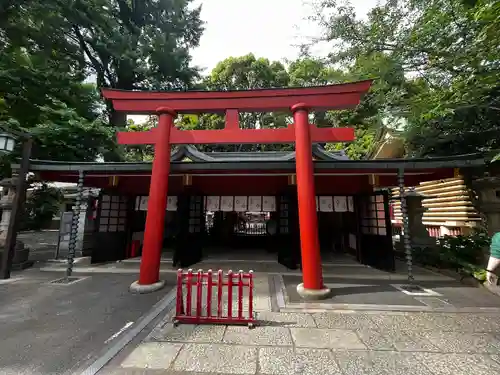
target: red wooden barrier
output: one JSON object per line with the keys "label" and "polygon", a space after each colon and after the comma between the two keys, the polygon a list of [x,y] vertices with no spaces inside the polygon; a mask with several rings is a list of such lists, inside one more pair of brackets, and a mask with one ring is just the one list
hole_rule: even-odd
{"label": "red wooden barrier", "polygon": [[134,258],[138,256],[138,254],[140,246],[140,241],[138,240],[132,240],[130,244],[129,252],[128,257],[130,258]]}
{"label": "red wooden barrier", "polygon": [[[211,269],[204,273],[201,269],[194,273],[191,269],[185,272],[179,268],[177,275],[177,285],[176,314],[174,318],[174,326],[181,323],[202,324],[246,324],[251,328],[255,325],[255,321],[253,311],[253,272],[244,273],[242,270],[234,274],[231,270],[225,275],[222,270],[217,271],[216,278]],[[233,314],[233,290],[237,290],[237,310],[236,315]],[[216,312],[212,311],[212,298],[215,292],[217,301]],[[224,292],[227,292],[227,311],[223,311]],[[245,297],[248,301],[248,310],[245,315],[243,308]],[[193,288],[195,288],[195,293],[193,296]],[[248,290],[247,294],[244,290]]]}

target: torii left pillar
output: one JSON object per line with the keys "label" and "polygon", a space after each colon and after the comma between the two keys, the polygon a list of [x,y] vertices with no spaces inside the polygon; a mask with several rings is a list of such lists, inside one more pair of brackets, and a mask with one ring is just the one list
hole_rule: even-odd
{"label": "torii left pillar", "polygon": [[143,248],[141,259],[139,280],[133,283],[130,287],[130,291],[138,293],[149,293],[160,289],[164,286],[164,282],[159,279],[160,264],[167,204],[168,186],[168,182],[170,170],[170,162],[171,148],[170,135],[176,113],[170,108],[162,107],[157,109],[157,113],[159,117],[158,127],[156,132],[155,149],[152,171],[144,236]]}

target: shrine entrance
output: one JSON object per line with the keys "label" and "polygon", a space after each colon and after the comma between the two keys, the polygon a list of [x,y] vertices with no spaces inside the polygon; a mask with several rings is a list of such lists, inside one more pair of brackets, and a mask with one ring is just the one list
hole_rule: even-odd
{"label": "shrine entrance", "polygon": [[[349,142],[354,140],[354,128],[319,128],[310,123],[310,111],[352,108],[360,103],[361,97],[370,88],[372,80],[360,82],[314,87],[211,92],[146,92],[103,89],[101,94],[111,102],[115,111],[139,114],[159,114],[158,126],[146,132],[119,132],[117,138],[119,144],[131,145],[146,144],[154,145],[155,152],[150,183],[149,197],[139,280],[131,285],[131,290],[138,292],[150,292],[163,287],[164,283],[158,280],[166,210],[172,145],[187,144],[261,144],[270,143],[295,144],[296,199],[298,210],[298,219],[288,218],[289,223],[299,223],[297,231],[287,233],[286,237],[293,242],[290,246],[293,262],[300,257],[304,282],[298,288],[303,296],[316,299],[326,297],[331,292],[323,284],[317,214],[315,208],[315,183],[312,144],[326,142]],[[241,112],[290,112],[294,123],[285,128],[267,129],[240,129],[239,118]],[[225,128],[218,130],[181,130],[175,127],[174,121],[178,114],[198,114],[203,113],[225,113]],[[204,219],[183,224],[179,238],[188,234],[199,242],[203,238]],[[203,210],[203,203],[200,196],[200,201],[186,203],[186,211]],[[295,250],[295,238],[300,234],[300,251]],[[201,245],[195,244],[196,249],[201,249]],[[244,161],[239,169],[244,170]]]}

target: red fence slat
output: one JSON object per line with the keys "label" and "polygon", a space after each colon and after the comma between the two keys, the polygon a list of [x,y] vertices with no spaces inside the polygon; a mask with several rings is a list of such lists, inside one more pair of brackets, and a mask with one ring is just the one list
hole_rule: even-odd
{"label": "red fence slat", "polygon": [[[216,280],[214,280],[212,270],[205,272],[198,270],[195,275],[191,269],[186,272],[180,269],[177,274],[177,290],[176,313],[174,320],[175,325],[182,323],[201,324],[246,324],[251,328],[256,322],[253,313],[253,271],[246,273],[241,270],[234,274],[230,269],[225,275],[222,270],[218,270]],[[212,312],[212,298],[214,294],[212,290],[215,286],[218,289],[215,295],[217,299],[217,304],[216,313]],[[223,305],[225,294],[227,291],[227,311],[223,311]],[[246,294],[248,297],[248,311],[244,312],[244,303]],[[237,314],[233,314],[233,302],[237,310]],[[233,289],[236,293],[236,301],[233,301]],[[196,288],[196,293],[191,292],[193,288]],[[193,294],[196,299],[193,304]],[[248,289],[247,294],[244,290]],[[187,289],[185,293],[183,289]]]}

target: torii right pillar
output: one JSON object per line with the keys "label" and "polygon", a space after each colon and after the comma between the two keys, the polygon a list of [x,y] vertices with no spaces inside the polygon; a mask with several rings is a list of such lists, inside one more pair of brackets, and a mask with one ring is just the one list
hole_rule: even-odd
{"label": "torii right pillar", "polygon": [[331,294],[331,290],[325,287],[323,283],[321,259],[318,232],[316,204],[315,196],[314,167],[312,157],[312,147],[308,114],[309,114],[307,106],[303,102],[295,105],[291,108],[293,114],[295,127],[296,155],[296,167],[299,220],[302,266],[303,282],[297,286],[297,292],[303,298],[309,300],[316,300],[328,298]]}

